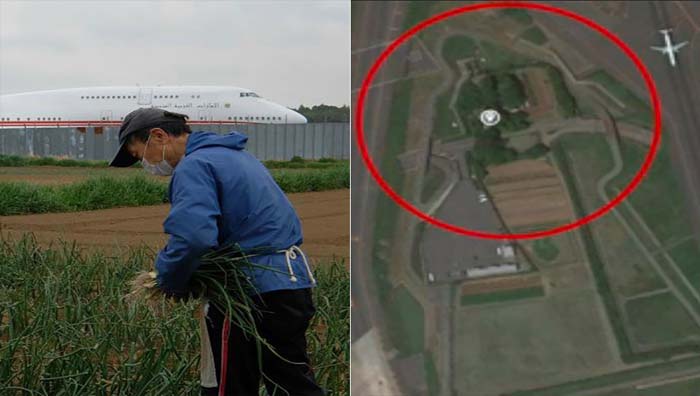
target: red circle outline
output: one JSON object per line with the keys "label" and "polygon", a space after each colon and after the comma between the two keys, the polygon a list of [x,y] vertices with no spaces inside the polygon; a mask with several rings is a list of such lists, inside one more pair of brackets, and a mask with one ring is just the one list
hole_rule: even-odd
{"label": "red circle outline", "polygon": [[[602,216],[625,199],[637,187],[649,170],[656,156],[661,138],[661,105],[654,81],[645,66],[634,52],[622,40],[606,29],[592,21],[571,11],[543,4],[528,2],[506,2],[482,3],[455,8],[429,18],[414,26],[396,39],[383,51],[374,63],[365,77],[358,95],[355,120],[356,138],[364,163],[372,176],[385,193],[401,207],[424,221],[448,231],[463,235],[491,239],[530,239],[556,235],[577,228]],[[456,226],[426,214],[407,201],[392,189],[380,174],[369,155],[364,136],[364,105],[370,83],[382,65],[395,49],[416,33],[440,21],[463,13],[494,8],[517,8],[538,10],[558,14],[581,23],[597,31],[614,43],[632,60],[644,79],[649,92],[654,114],[654,128],[652,142],[643,164],[631,182],[612,200],[594,212],[573,222],[547,230],[524,233],[502,234],[473,230]]]}

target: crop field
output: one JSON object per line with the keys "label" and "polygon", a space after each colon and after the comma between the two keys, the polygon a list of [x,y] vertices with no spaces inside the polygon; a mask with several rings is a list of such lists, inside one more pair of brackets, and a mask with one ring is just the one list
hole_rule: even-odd
{"label": "crop field", "polygon": [[[123,298],[129,288],[128,283],[138,271],[152,269],[155,252],[168,240],[161,226],[169,210],[166,198],[168,178],[151,177],[138,167],[118,170],[107,168],[101,163],[38,163],[21,158],[8,165],[7,158],[0,158],[0,205],[6,215],[0,215],[0,361],[0,395],[84,395],[89,394],[140,395],[199,395],[199,302],[165,303],[165,316],[140,305],[128,305]],[[349,394],[349,275],[348,271],[349,209],[349,169],[347,161],[297,161],[266,163],[302,219],[304,242],[302,246],[312,264],[320,286],[313,290],[317,313],[309,333],[309,349],[316,374],[321,384],[339,395]]]}
{"label": "crop field", "polygon": [[[126,395],[164,395],[199,394],[199,333],[196,315],[200,305],[196,301],[165,306],[162,316],[141,305],[129,305],[122,299],[128,291],[128,282],[137,271],[150,269],[152,258],[145,249],[134,249],[124,258],[107,257],[97,252],[82,258],[70,244],[62,244],[50,249],[42,249],[30,237],[16,242],[3,242],[0,249],[0,341],[0,394],[73,395],[103,394]],[[320,383],[340,394],[347,394],[348,384],[349,274],[342,263],[328,262],[315,268],[320,287],[315,289],[316,316],[309,335],[311,357]]]}
{"label": "crop field", "polygon": [[519,389],[528,389],[538,385],[543,377],[550,383],[557,383],[605,372],[615,367],[615,352],[607,341],[607,331],[595,302],[595,292],[588,290],[575,290],[557,296],[524,299],[512,304],[484,305],[463,307],[457,311],[455,334],[457,334],[454,371],[459,373],[455,387],[459,389],[469,389],[472,395],[499,395]]}
{"label": "crop field", "polygon": [[494,205],[506,223],[510,228],[525,227],[531,228],[544,224],[562,224],[569,221],[574,217],[569,204],[567,195],[553,167],[545,161],[537,160],[522,160],[501,165],[489,167],[489,173],[485,180],[486,186],[493,199]]}
{"label": "crop field", "polygon": [[[682,241],[696,241],[688,238],[686,220],[683,216],[668,215],[679,209],[677,203],[673,209],[670,200],[678,196],[669,173],[668,157],[661,153],[645,181],[616,212],[607,215],[581,231],[598,290],[604,303],[624,361],[629,363],[667,357],[700,350],[697,338],[691,337],[698,331],[697,324],[688,320],[688,308],[698,312],[700,307],[689,282],[683,279],[683,269],[693,272],[693,245],[683,246]],[[577,215],[588,213],[600,204],[602,198],[597,195],[597,181],[612,169],[612,155],[603,137],[580,135],[565,136],[554,145],[555,156],[566,178],[577,209]],[[652,232],[663,241],[687,248],[679,257],[688,261],[677,272],[662,249],[654,248],[648,231],[636,223],[638,218],[644,219]],[[613,186],[628,178],[636,158],[631,151],[636,145],[622,139],[624,169],[613,181]],[[648,304],[638,304],[632,299],[644,293],[652,293]],[[661,190],[666,191],[669,200],[663,197],[656,198]],[[674,294],[656,294],[669,289]],[[641,206],[652,201],[653,207]],[[637,216],[632,216],[634,209],[639,211]],[[658,320],[665,315],[666,320]],[[668,282],[661,277],[667,276]]]}

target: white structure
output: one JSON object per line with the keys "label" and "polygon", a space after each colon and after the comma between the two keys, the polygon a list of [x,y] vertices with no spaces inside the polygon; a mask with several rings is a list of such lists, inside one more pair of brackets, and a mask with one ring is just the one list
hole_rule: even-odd
{"label": "white structure", "polygon": [[506,263],[508,264],[493,265],[489,266],[477,267],[469,268],[466,270],[468,278],[477,278],[490,276],[510,274],[518,272],[518,265],[514,263]]}
{"label": "white structure", "polygon": [[515,252],[513,246],[506,244],[503,245],[498,247],[497,248],[497,254],[507,260],[511,260],[515,258]]}
{"label": "white structure", "polygon": [[306,118],[297,112],[262,98],[250,90],[243,88],[228,86],[107,86],[98,87],[63,89],[4,95],[0,96],[0,128],[69,128],[93,126],[119,126],[126,115],[137,108],[153,107],[188,115],[190,124],[238,124],[245,123],[290,124],[307,123]]}
{"label": "white structure", "polygon": [[501,117],[499,112],[493,109],[486,109],[480,113],[480,120],[484,126],[488,127],[497,125],[501,121]]}

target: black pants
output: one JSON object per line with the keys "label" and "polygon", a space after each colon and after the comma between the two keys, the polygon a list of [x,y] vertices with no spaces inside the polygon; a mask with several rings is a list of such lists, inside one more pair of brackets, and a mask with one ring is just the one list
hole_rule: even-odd
{"label": "black pants", "polygon": [[[287,360],[283,360],[273,352],[263,346],[261,355],[263,375],[261,375],[256,344],[255,340],[250,336],[246,337],[241,329],[231,323],[228,341],[228,362],[226,371],[225,394],[240,396],[258,396],[261,377],[269,395],[312,396],[324,396],[325,392],[316,382],[309,361],[305,333],[315,310],[312,300],[311,289],[273,291],[254,296],[253,299],[261,312],[256,321],[258,333],[273,347],[275,352]],[[221,311],[210,304],[206,322],[216,369],[217,383],[221,386],[221,363],[222,333],[224,317]],[[218,395],[218,388],[202,388],[202,395]]]}

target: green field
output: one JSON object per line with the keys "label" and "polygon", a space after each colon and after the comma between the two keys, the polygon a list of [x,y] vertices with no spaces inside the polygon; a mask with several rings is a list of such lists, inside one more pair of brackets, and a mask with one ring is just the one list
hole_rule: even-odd
{"label": "green field", "polygon": [[559,249],[555,243],[549,238],[535,240],[533,244],[533,248],[538,257],[542,259],[550,262],[556,259],[559,254]]}
{"label": "green field", "polygon": [[424,318],[423,309],[419,302],[413,296],[408,289],[403,286],[400,286],[392,290],[385,308],[388,316],[386,322],[392,342],[398,351],[401,358],[424,352]]}
{"label": "green field", "polygon": [[557,107],[562,116],[566,118],[570,118],[576,116],[579,112],[577,101],[570,91],[560,70],[550,65],[547,65],[547,74],[557,101]]}
{"label": "green field", "polygon": [[[200,352],[199,325],[196,314],[200,304],[196,299],[187,303],[163,302],[162,313],[158,314],[141,302],[128,304],[123,298],[130,288],[129,282],[139,271],[150,270],[153,264],[153,253],[145,249],[127,250],[123,256],[106,256],[99,251],[81,252],[73,245],[60,243],[49,249],[43,249],[30,237],[17,242],[1,241],[0,251],[0,395],[171,395],[200,394],[199,367]],[[316,375],[322,385],[338,394],[349,394],[349,274],[343,262],[320,263],[314,270],[319,286],[313,290],[317,312],[308,331],[309,351]]]}
{"label": "green field", "polygon": [[638,343],[647,345],[654,344],[676,344],[691,336],[700,336],[700,330],[674,295],[669,292],[628,300],[625,306],[629,320],[631,334]]}
{"label": "green field", "polygon": [[562,382],[572,377],[585,377],[594,372],[613,369],[616,352],[606,343],[607,331],[596,305],[597,297],[592,290],[573,290],[569,292],[542,298],[522,300],[517,303],[507,304],[474,306],[459,310],[456,319],[455,371],[456,389],[468,389],[473,395],[501,395],[510,390],[531,388],[540,385],[544,379],[549,383]]}
{"label": "green field", "polygon": [[462,306],[495,303],[500,303],[538,297],[542,297],[545,295],[543,287],[539,286],[532,287],[481,294],[465,295],[461,296],[460,300]]}
{"label": "green field", "polygon": [[451,36],[445,39],[442,49],[442,56],[446,63],[456,71],[458,70],[456,61],[474,56],[479,49],[479,47],[476,41],[468,36],[464,35],[454,35],[456,36]]}
{"label": "green field", "polygon": [[[17,215],[21,214],[80,211],[132,206],[154,205],[168,202],[167,191],[169,178],[154,178],[141,174],[128,176],[116,177],[107,176],[91,177],[74,183],[55,185],[39,185],[27,182],[0,182],[0,215]],[[349,165],[345,165],[319,169],[294,169],[290,170],[276,169],[271,171],[273,177],[282,190],[287,193],[304,192],[348,188],[350,184]]]}
{"label": "green field", "polygon": [[[510,393],[503,396],[559,396],[570,395],[585,391],[589,392],[606,387],[617,386],[632,381],[644,382],[654,376],[663,375],[670,376],[674,373],[680,373],[686,370],[700,368],[700,357],[693,357],[678,360],[662,362],[655,364],[599,376],[566,383],[549,387]],[[697,388],[691,388],[695,381],[664,386],[639,393],[630,390],[626,393],[616,391],[610,392],[603,390],[599,393],[587,393],[596,396],[687,396],[697,396]],[[673,390],[676,389],[684,393],[663,393],[664,390]]]}
{"label": "green field", "polygon": [[690,283],[695,286],[696,290],[700,291],[700,251],[697,239],[690,239],[670,249],[669,254],[676,263]]}
{"label": "green field", "polygon": [[512,8],[508,8],[501,11],[502,15],[506,16],[524,25],[528,25],[532,23],[532,18],[527,10],[523,9]]}
{"label": "green field", "polygon": [[645,101],[641,99],[634,93],[604,70],[599,70],[587,76],[586,79],[599,83],[601,86],[626,106],[625,115],[619,119],[643,126],[650,127],[653,123],[653,118],[650,107]]}
{"label": "green field", "polygon": [[698,396],[698,389],[700,389],[700,378],[693,376],[695,377],[685,380],[681,379],[672,381],[671,383],[665,384],[662,383],[648,388],[640,389],[636,389],[632,386],[624,388],[620,388],[610,392],[592,394],[592,396]]}
{"label": "green field", "polygon": [[[697,345],[686,345],[658,348],[641,352],[633,344],[630,338],[630,330],[624,324],[622,312],[616,301],[615,293],[630,296],[664,287],[663,282],[654,272],[650,264],[639,258],[640,251],[615,217],[609,214],[587,227],[582,227],[581,231],[598,290],[605,305],[624,362],[637,362],[657,358],[666,358],[698,349]],[[601,154],[610,149],[604,147],[604,138],[600,136],[570,135],[555,143],[553,151],[573,198],[577,216],[589,212],[600,205],[600,198],[595,197],[596,181],[605,173],[604,168],[599,164],[606,162],[606,154]],[[671,271],[667,262],[660,260],[661,267],[671,278],[685,296],[690,299],[690,292]],[[684,332],[684,324],[679,322],[667,321],[660,324],[667,327],[667,333]],[[641,321],[647,320],[646,326],[654,326],[654,315],[641,315],[635,324],[639,329]],[[645,208],[655,212],[658,208]],[[595,242],[597,234],[600,246]],[[660,306],[651,306],[659,311]],[[652,188],[651,193],[659,193]],[[642,190],[633,194],[643,194]]]}
{"label": "green field", "polygon": [[[692,230],[686,215],[688,206],[676,173],[671,161],[671,151],[666,139],[662,144],[651,168],[644,180],[630,196],[629,201],[651,229],[662,244],[672,243],[691,234]],[[620,147],[624,165],[621,174],[613,180],[608,187],[610,194],[616,194],[629,183],[632,178],[639,170],[648,150],[646,146],[627,140],[623,139]]]}
{"label": "green field", "polygon": [[[78,160],[65,158],[51,157],[32,157],[9,155],[0,155],[0,167],[20,167],[43,166],[54,166],[70,168],[76,167],[87,168],[108,168],[109,161],[103,160]],[[283,168],[287,169],[298,168],[325,168],[348,162],[347,160],[338,160],[330,158],[322,158],[318,160],[309,160],[298,157],[294,157],[288,161],[272,160],[262,161],[268,169],[272,169]],[[138,162],[131,167],[141,168],[140,163]]]}
{"label": "green field", "polygon": [[542,45],[547,44],[548,40],[542,30],[535,26],[532,26],[524,32],[521,36],[521,38],[526,40],[536,45]]}

